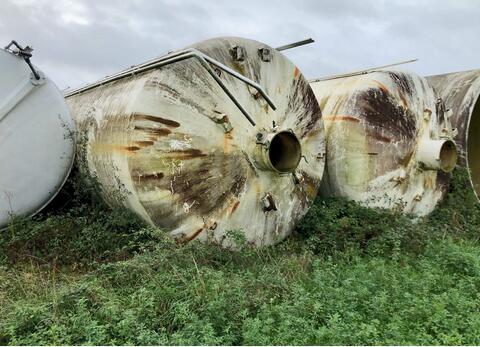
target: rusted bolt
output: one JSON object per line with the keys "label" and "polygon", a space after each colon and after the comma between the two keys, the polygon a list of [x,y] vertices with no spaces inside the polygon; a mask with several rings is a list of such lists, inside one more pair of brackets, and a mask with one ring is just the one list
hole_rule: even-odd
{"label": "rusted bolt", "polygon": [[256,134],[256,142],[259,143],[263,143],[264,139],[264,134],[260,132]]}
{"label": "rusted bolt", "polygon": [[278,126],[275,121],[272,121],[272,132],[276,132],[278,130]]}
{"label": "rusted bolt", "polygon": [[277,208],[274,201],[273,196],[269,193],[267,193],[261,200],[262,208],[264,212],[275,211],[277,211]]}
{"label": "rusted bolt", "polygon": [[261,48],[257,50],[262,61],[266,62],[270,62],[272,58],[272,53],[270,49],[268,48]]}
{"label": "rusted bolt", "polygon": [[294,181],[295,184],[299,184],[304,182],[304,178],[303,175],[300,174],[296,172],[292,172],[292,174]]}
{"label": "rusted bolt", "polygon": [[230,132],[233,128],[228,116],[226,114],[216,111],[214,111],[216,115],[213,118],[214,122],[221,125],[226,133]]}
{"label": "rusted bolt", "polygon": [[414,198],[415,201],[421,201],[423,196],[423,194],[419,193],[420,194],[416,194]]}
{"label": "rusted bolt", "polygon": [[430,120],[430,119],[432,112],[430,109],[426,108],[424,110],[424,120],[426,120],[426,121]]}
{"label": "rusted bolt", "polygon": [[397,177],[393,177],[389,180],[393,182],[402,183],[406,178],[407,177],[399,176],[395,176]]}
{"label": "rusted bolt", "polygon": [[231,52],[232,56],[235,61],[244,61],[245,57],[245,50],[243,47],[239,46],[234,46],[233,48],[232,46]]}

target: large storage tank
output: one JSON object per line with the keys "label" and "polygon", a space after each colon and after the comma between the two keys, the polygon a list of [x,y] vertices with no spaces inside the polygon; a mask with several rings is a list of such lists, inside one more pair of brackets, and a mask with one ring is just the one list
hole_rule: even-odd
{"label": "large storage tank", "polygon": [[312,81],[311,85],[316,95],[323,113],[326,130],[327,154],[326,171],[321,188],[321,194],[328,196],[339,196],[358,201],[368,206],[388,208],[418,215],[424,215],[432,211],[447,190],[448,176],[447,172],[453,170],[456,162],[456,150],[448,120],[443,115],[441,104],[437,104],[433,89],[423,78],[410,73],[395,71],[373,71],[373,72],[343,77]]}
{"label": "large storage tank", "polygon": [[0,49],[0,195],[0,228],[6,226],[13,216],[24,216],[33,215],[44,207],[58,192],[69,174],[73,161],[74,152],[73,123],[63,96],[51,80],[35,67],[30,68],[26,61],[30,59],[31,51],[12,44],[8,50]]}
{"label": "large storage tank", "polygon": [[437,93],[438,97],[442,98],[451,117],[452,124],[457,133],[455,140],[459,150],[459,165],[467,167],[469,171],[472,187],[477,197],[480,198],[480,98],[480,70],[473,70],[471,71],[459,72],[427,77],[427,79],[434,87]]}
{"label": "large storage tank", "polygon": [[232,241],[226,233],[230,230],[238,230],[244,233],[248,242],[258,245],[270,245],[282,240],[289,234],[315,198],[324,168],[324,132],[320,109],[311,88],[299,70],[281,53],[262,43],[245,39],[228,37],[208,40],[185,49],[137,66],[70,93],[66,96],[79,130],[79,155],[89,173],[98,180],[105,198],[114,206],[125,205],[151,224],[161,227],[180,241],[198,239],[230,246]]}

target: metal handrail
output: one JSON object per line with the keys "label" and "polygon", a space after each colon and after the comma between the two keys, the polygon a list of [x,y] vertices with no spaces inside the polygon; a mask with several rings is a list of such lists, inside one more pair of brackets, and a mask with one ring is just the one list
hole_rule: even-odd
{"label": "metal handrail", "polygon": [[259,92],[273,110],[277,107],[260,85],[219,62],[205,54],[193,48],[190,48],[185,50],[173,53],[153,61],[136,66],[88,85],[66,93],[64,97],[69,97],[108,83],[115,81],[124,77],[131,76],[151,69],[160,67],[191,58],[196,58],[200,63],[215,80],[222,89],[253,126],[257,125],[254,120],[225,85],[209,64],[213,65],[254,88]]}

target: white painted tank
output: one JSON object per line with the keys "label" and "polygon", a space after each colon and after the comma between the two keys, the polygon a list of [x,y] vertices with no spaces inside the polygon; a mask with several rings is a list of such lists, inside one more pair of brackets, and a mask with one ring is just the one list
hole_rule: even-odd
{"label": "white painted tank", "polygon": [[0,197],[0,228],[6,227],[12,216],[28,216],[37,213],[52,200],[64,183],[71,169],[74,155],[74,146],[72,134],[74,127],[68,108],[61,93],[52,81],[35,68],[36,77],[22,56],[17,55],[18,51],[0,49]]}

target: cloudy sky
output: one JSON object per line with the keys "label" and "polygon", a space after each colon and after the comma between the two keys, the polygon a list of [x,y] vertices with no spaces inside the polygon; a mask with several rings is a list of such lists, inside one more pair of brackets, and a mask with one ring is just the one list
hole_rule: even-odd
{"label": "cloudy sky", "polygon": [[315,43],[285,53],[297,64],[307,77],[312,78],[392,63],[418,57],[418,62],[404,66],[410,70],[424,75],[480,68],[480,50],[478,46],[480,35],[480,0],[303,0],[281,1],[243,0],[239,1],[147,0],[0,0],[0,44],[5,46],[12,38],[34,47],[34,62],[62,88],[79,86],[153,57],[207,38],[230,35],[256,39],[274,47],[309,37],[315,38]]}

